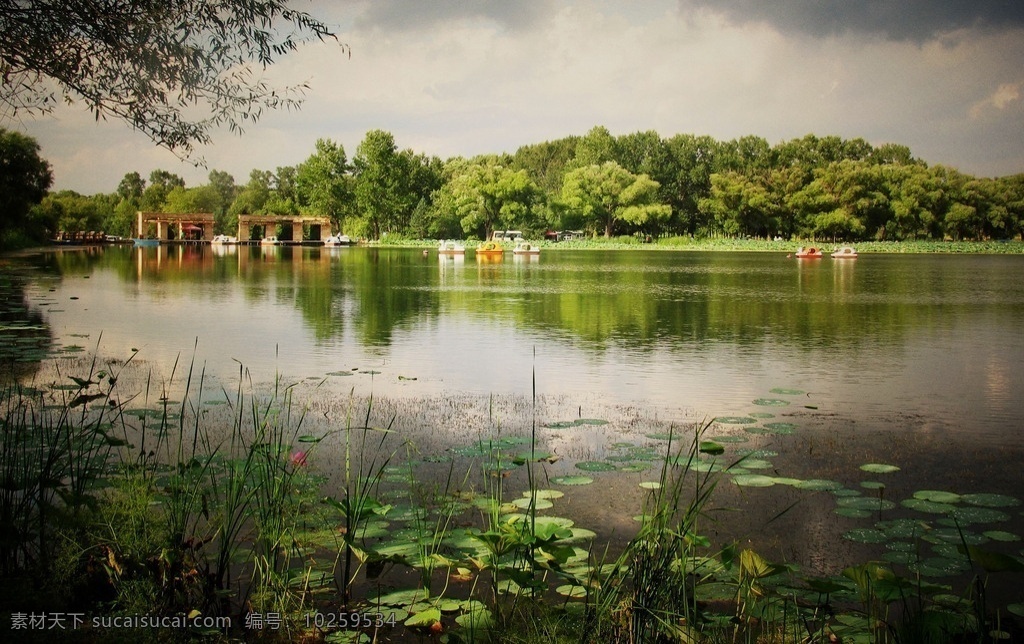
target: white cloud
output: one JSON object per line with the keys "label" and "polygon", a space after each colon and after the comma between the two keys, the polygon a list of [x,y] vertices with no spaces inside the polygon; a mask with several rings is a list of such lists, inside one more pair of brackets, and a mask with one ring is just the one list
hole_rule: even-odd
{"label": "white cloud", "polygon": [[1022,82],[1017,82],[1013,83],[1001,83],[991,94],[981,101],[977,102],[971,107],[970,114],[972,119],[980,118],[989,110],[1001,111],[1008,108],[1011,104],[1019,101],[1021,96]]}

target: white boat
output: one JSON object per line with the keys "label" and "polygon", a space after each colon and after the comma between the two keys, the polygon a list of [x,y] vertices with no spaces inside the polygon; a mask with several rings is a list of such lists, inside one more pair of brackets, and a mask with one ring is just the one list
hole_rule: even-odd
{"label": "white boat", "polygon": [[516,255],[540,255],[540,247],[535,244],[532,244],[528,242],[518,242],[512,252]]}
{"label": "white boat", "polygon": [[438,249],[438,253],[442,255],[465,255],[465,246],[459,242],[448,240],[442,240],[439,245]]}
{"label": "white boat", "polygon": [[215,235],[211,241],[211,244],[218,245],[233,245],[238,243],[238,239],[239,238],[225,235]]}
{"label": "white boat", "polygon": [[346,235],[334,235],[327,237],[324,241],[324,245],[330,247],[349,246],[353,243],[350,237]]}
{"label": "white boat", "polygon": [[282,242],[275,236],[269,236],[261,239],[261,245],[278,245]]}
{"label": "white boat", "polygon": [[853,248],[848,246],[844,246],[831,253],[831,257],[837,259],[855,259],[858,255],[857,251]]}

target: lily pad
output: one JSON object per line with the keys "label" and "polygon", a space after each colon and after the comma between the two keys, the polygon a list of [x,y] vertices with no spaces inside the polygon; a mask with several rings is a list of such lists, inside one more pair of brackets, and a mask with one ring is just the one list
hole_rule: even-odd
{"label": "lily pad", "polygon": [[950,514],[962,524],[1003,522],[1009,520],[1009,515],[1004,512],[993,508],[979,507],[954,507]]}
{"label": "lily pad", "polygon": [[901,503],[906,508],[921,512],[936,514],[944,514],[949,513],[957,508],[953,505],[920,499],[911,498],[903,500]]}
{"label": "lily pad", "polygon": [[753,401],[753,404],[761,406],[786,406],[790,404],[790,401],[784,399],[774,398],[758,398]]}
{"label": "lily pad", "polygon": [[613,471],[617,469],[617,466],[611,463],[602,461],[582,461],[575,464],[575,468],[585,471],[597,472],[598,471]]}
{"label": "lily pad", "polygon": [[810,479],[802,481],[794,486],[800,489],[819,491],[833,491],[844,487],[841,483],[835,481],[819,479]]}
{"label": "lily pad", "polygon": [[952,492],[933,490],[922,490],[914,492],[913,498],[939,503],[952,504],[958,503],[961,499],[961,495]]}
{"label": "lily pad", "polygon": [[782,395],[802,395],[806,393],[805,391],[797,389],[787,388],[774,388],[770,390],[770,393]]}
{"label": "lily pad", "polygon": [[837,499],[837,506],[841,508],[854,508],[873,511],[880,510],[887,510],[895,508],[895,503],[887,499],[880,499],[872,497],[867,497],[859,496],[857,497],[846,497]]}
{"label": "lily pad", "polygon": [[782,434],[791,434],[797,427],[794,423],[784,422],[774,422],[772,423],[765,423],[763,427],[777,433]]}
{"label": "lily pad", "polygon": [[741,474],[733,477],[733,483],[739,486],[748,487],[769,487],[775,485],[775,479],[772,477],[756,474]]}
{"label": "lily pad", "polygon": [[987,531],[982,534],[991,540],[1001,542],[1015,542],[1021,539],[1018,535],[1004,531]]}
{"label": "lily pad", "polygon": [[913,571],[927,577],[940,577],[956,575],[966,572],[969,567],[966,560],[942,558],[943,557],[934,557],[919,562],[911,563],[908,567]]}
{"label": "lily pad", "polygon": [[757,422],[757,419],[749,416],[722,416],[714,418],[714,422],[725,424],[752,424]]}
{"label": "lily pad", "polygon": [[725,436],[716,436],[712,437],[715,442],[722,443],[741,443],[748,442],[749,438],[743,435],[727,435]]}
{"label": "lily pad", "polygon": [[551,483],[559,485],[576,486],[587,485],[593,483],[594,479],[586,476],[576,475],[568,475],[566,476],[561,476],[550,479]]}
{"label": "lily pad", "polygon": [[650,463],[643,462],[641,463],[631,463],[621,466],[619,469],[620,472],[639,472],[648,470],[652,467]]}
{"label": "lily pad", "polygon": [[639,483],[639,487],[644,489],[651,490],[656,490],[661,488],[662,484],[657,481],[644,481]]}
{"label": "lily pad", "polygon": [[888,464],[872,463],[860,465],[860,470],[873,473],[892,473],[900,470],[900,468],[896,466]]}
{"label": "lily pad", "polygon": [[553,503],[546,499],[532,499],[528,497],[526,498],[520,498],[510,501],[511,504],[521,509],[528,509],[532,502],[536,510],[543,510],[553,507]]}
{"label": "lily pad", "polygon": [[533,496],[539,499],[556,499],[564,497],[564,492],[558,490],[548,489],[541,489],[534,492],[526,491],[522,493],[522,496],[527,497]]}
{"label": "lily pad", "polygon": [[564,584],[556,587],[555,591],[561,595],[572,598],[582,598],[587,596],[587,589],[583,586],[579,585]]}
{"label": "lily pad", "polygon": [[836,515],[854,519],[868,518],[872,516],[872,512],[867,510],[854,508],[848,508],[840,507],[833,511]]}
{"label": "lily pad", "polygon": [[861,543],[867,543],[878,544],[886,542],[889,538],[880,530],[872,528],[858,528],[844,533],[843,537],[849,540]]}
{"label": "lily pad", "polygon": [[986,507],[1010,507],[1020,505],[1021,501],[1015,497],[998,494],[967,494],[962,496],[962,502],[972,505]]}

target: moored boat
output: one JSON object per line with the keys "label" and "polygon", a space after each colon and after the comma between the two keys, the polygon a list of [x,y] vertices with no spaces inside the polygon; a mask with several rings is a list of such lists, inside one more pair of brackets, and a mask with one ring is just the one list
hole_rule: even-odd
{"label": "moored boat", "polygon": [[815,247],[799,247],[796,252],[794,257],[804,259],[822,258],[823,254],[821,250]]}
{"label": "moored boat", "polygon": [[330,247],[348,246],[353,244],[351,238],[346,235],[334,235],[327,237],[324,241],[324,245]]}
{"label": "moored boat", "polygon": [[460,255],[465,253],[465,246],[461,243],[450,240],[442,240],[439,245],[438,249],[438,253],[444,255]]}
{"label": "moored boat", "polygon": [[504,254],[504,249],[498,241],[491,240],[479,244],[476,249],[476,255],[484,257],[500,257]]}
{"label": "moored boat", "polygon": [[157,247],[160,243],[160,239],[142,238],[133,238],[134,245],[138,247]]}
{"label": "moored boat", "polygon": [[856,259],[858,255],[857,251],[852,247],[844,246],[831,253],[831,257],[837,259]]}
{"label": "moored boat", "polygon": [[512,252],[517,255],[540,255],[540,247],[535,244],[532,244],[528,242],[520,242],[515,247]]}
{"label": "moored boat", "polygon": [[275,236],[268,236],[261,239],[261,245],[280,245],[280,240]]}
{"label": "moored boat", "polygon": [[215,235],[211,241],[211,244],[216,245],[232,245],[238,243],[238,238],[226,235]]}

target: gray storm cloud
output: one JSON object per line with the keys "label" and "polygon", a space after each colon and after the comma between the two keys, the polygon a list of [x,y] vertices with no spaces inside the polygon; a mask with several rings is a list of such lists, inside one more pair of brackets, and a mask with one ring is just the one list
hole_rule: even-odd
{"label": "gray storm cloud", "polygon": [[859,33],[879,35],[892,40],[923,42],[942,34],[965,28],[991,30],[1024,27],[1024,3],[1019,0],[726,0],[679,0],[682,12],[705,10],[723,15],[735,23],[760,22],[772,25],[782,32],[799,32],[818,37],[848,33]]}
{"label": "gray storm cloud", "polygon": [[414,29],[455,20],[477,18],[491,20],[509,29],[516,30],[530,27],[556,4],[554,0],[531,0],[527,2],[509,2],[505,0],[434,0],[427,2],[420,0],[383,0],[370,3],[356,22],[357,27],[382,27],[392,29]]}

